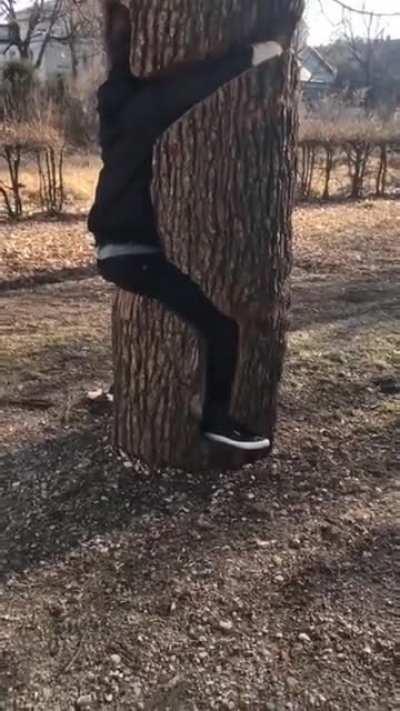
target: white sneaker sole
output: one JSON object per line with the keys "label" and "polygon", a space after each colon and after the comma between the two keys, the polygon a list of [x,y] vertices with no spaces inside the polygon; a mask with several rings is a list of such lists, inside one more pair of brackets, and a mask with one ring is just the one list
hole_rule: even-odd
{"label": "white sneaker sole", "polygon": [[203,432],[205,438],[211,441],[230,446],[239,449],[249,451],[255,451],[269,448],[271,443],[269,439],[265,439],[257,442],[240,442],[221,435],[214,434]]}

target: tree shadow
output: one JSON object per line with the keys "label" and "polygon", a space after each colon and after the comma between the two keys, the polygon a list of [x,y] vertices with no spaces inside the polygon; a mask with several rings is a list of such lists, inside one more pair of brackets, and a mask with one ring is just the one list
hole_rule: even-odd
{"label": "tree shadow", "polygon": [[395,315],[399,308],[400,300],[399,270],[394,266],[393,270],[369,281],[365,279],[357,279],[345,280],[338,278],[310,284],[306,279],[304,283],[294,282],[291,314],[290,319],[292,332],[304,329],[308,327],[367,315],[377,321],[384,321],[386,313]]}
{"label": "tree shadow", "polygon": [[[6,454],[0,461],[1,558],[3,575],[30,567],[40,562],[65,553],[93,537],[121,530],[135,522],[139,523],[148,516],[164,515],[173,517],[189,506],[190,510],[201,512],[208,508],[221,478],[212,473],[190,474],[177,470],[152,471],[139,462],[129,465],[113,452],[111,446],[111,418],[108,412],[90,422],[82,423],[58,437],[49,439]],[[246,486],[247,478],[241,474],[234,482],[234,493]]]}
{"label": "tree shadow", "polygon": [[[81,419],[60,435],[8,453],[0,461],[0,538],[1,570],[3,577],[65,554],[88,541],[132,527],[147,527],[149,517],[157,522],[158,517],[172,521],[188,514],[194,521],[204,513],[212,511],[216,499],[225,491],[226,499],[222,504],[221,515],[224,521],[220,531],[214,526],[209,536],[206,530],[201,542],[191,539],[191,529],[187,531],[191,550],[196,547],[214,545],[220,534],[231,541],[264,535],[269,525],[273,536],[274,523],[281,514],[285,520],[287,506],[297,504],[322,489],[329,502],[335,494],[340,502],[343,492],[339,485],[340,472],[327,483],[324,471],[316,472],[312,460],[308,461],[306,451],[302,456],[302,486],[298,488],[299,478],[291,475],[295,463],[283,456],[280,463],[283,476],[275,469],[280,455],[272,464],[264,462],[231,474],[199,473],[190,474],[177,470],[152,471],[138,461],[131,465],[115,455],[111,448],[111,417],[107,413],[94,419]],[[368,467],[364,476],[376,483],[376,474]],[[378,437],[375,441],[376,458],[380,459]],[[383,473],[378,479],[380,487],[386,478]],[[182,545],[171,537],[171,546]],[[395,473],[387,471],[387,479]]]}
{"label": "tree shadow", "polygon": [[[381,602],[385,601],[391,608],[390,589],[393,594],[398,588],[400,565],[398,550],[400,543],[400,524],[385,522],[364,532],[364,528],[356,519],[349,522],[353,530],[355,539],[344,555],[337,557],[325,556],[314,560],[291,578],[286,585],[285,602],[289,601],[291,596],[295,596],[298,603],[300,594],[303,608],[310,608],[316,600],[337,592],[338,588],[353,591],[355,605],[360,602],[360,588],[367,590],[375,589],[373,596],[377,597],[377,592],[381,593]],[[322,537],[327,545],[334,543],[338,535],[339,526],[332,524],[321,527]]]}
{"label": "tree shadow", "polygon": [[20,289],[30,288],[50,284],[54,284],[69,281],[81,281],[97,275],[96,265],[90,263],[89,265],[69,268],[62,268],[54,270],[41,270],[29,275],[7,280],[0,282],[0,292],[14,291]]}
{"label": "tree shadow", "polygon": [[314,196],[307,198],[298,197],[297,202],[297,207],[313,209],[323,206],[325,207],[334,206],[339,206],[356,204],[367,205],[372,202],[377,203],[384,201],[398,201],[399,197],[399,193],[398,189],[395,189],[382,196],[378,196],[372,192],[364,195],[360,198],[355,198],[347,193],[333,196],[328,199],[323,199],[322,197]]}

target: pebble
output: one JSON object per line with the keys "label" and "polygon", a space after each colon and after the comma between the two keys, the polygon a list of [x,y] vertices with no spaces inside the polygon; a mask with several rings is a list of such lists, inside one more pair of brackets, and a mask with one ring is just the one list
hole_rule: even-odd
{"label": "pebble", "polygon": [[256,539],[256,545],[260,548],[266,548],[270,546],[270,541],[266,540]]}
{"label": "pebble", "polygon": [[301,543],[300,539],[296,538],[293,538],[290,542],[290,547],[294,549],[298,549],[301,548]]}
{"label": "pebble", "polygon": [[111,661],[114,666],[116,667],[120,666],[121,662],[121,658],[120,655],[116,654],[112,654],[110,658]]}
{"label": "pebble", "polygon": [[219,623],[219,627],[224,631],[231,631],[233,628],[233,622],[230,620],[220,620]]}
{"label": "pebble", "polygon": [[138,683],[134,683],[133,686],[133,691],[136,698],[137,699],[141,697],[142,693],[142,688],[140,684]]}
{"label": "pebble", "polygon": [[299,641],[303,643],[311,643],[311,638],[305,633],[300,633],[298,637]]}
{"label": "pebble", "polygon": [[93,699],[91,695],[87,694],[88,695],[83,695],[78,698],[76,703],[78,708],[84,710],[90,707],[93,703]]}

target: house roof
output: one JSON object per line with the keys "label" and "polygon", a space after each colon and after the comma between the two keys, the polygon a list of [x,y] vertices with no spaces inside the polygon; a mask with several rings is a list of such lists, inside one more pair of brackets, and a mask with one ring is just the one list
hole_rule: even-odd
{"label": "house roof", "polygon": [[332,85],[337,75],[336,71],[315,48],[308,46],[304,46],[300,53],[301,65],[300,75],[302,83],[313,83],[317,85]]}
{"label": "house roof", "polygon": [[317,60],[323,65],[325,69],[335,77],[336,77],[337,71],[323,56],[315,47],[309,46],[307,48],[310,53],[314,55]]}

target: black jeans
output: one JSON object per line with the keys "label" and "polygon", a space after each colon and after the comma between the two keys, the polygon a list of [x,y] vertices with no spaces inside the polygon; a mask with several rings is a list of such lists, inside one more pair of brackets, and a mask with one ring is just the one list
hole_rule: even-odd
{"label": "black jeans", "polygon": [[182,272],[162,254],[114,257],[98,261],[99,272],[104,279],[113,283],[124,290],[148,297],[157,301],[191,325],[205,339],[207,356],[206,371],[206,381],[203,417],[204,423],[212,423],[216,418],[228,414],[229,410],[238,358],[239,342],[239,328],[236,322],[222,314],[205,295],[197,284],[187,275]]}

